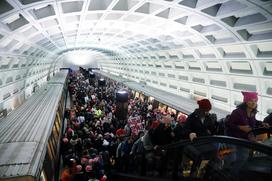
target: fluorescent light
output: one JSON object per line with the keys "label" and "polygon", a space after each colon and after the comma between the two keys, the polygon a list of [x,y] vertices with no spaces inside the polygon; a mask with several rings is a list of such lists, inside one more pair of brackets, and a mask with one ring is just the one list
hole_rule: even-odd
{"label": "fluorescent light", "polygon": [[64,59],[65,59],[69,62],[75,65],[79,65],[80,66],[90,64],[94,62],[94,57],[93,59],[94,53],[94,52],[83,50],[79,50],[75,51],[71,51],[66,53]]}
{"label": "fluorescent light", "polygon": [[127,92],[123,90],[119,90],[118,93],[121,94],[126,94]]}

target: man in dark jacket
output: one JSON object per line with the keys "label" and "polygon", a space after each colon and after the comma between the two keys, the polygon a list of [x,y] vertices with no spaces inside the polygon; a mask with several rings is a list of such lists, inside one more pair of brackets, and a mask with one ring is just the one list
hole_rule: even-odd
{"label": "man in dark jacket", "polygon": [[185,136],[184,126],[187,118],[185,115],[180,115],[182,116],[179,116],[178,120],[178,124],[176,126],[173,131],[174,131],[175,138],[174,139],[175,141],[179,141],[183,139],[186,139]]}
{"label": "man in dark jacket", "polygon": [[173,140],[172,131],[171,127],[170,127],[172,119],[171,119],[170,115],[169,115],[162,118],[162,121],[157,128],[155,128],[152,138],[152,143],[155,145],[161,146],[163,145],[170,144],[172,141]]}
{"label": "man in dark jacket", "polygon": [[[197,137],[206,136],[208,136],[216,134],[217,127],[217,123],[216,116],[211,116],[209,113],[212,107],[210,101],[207,99],[204,99],[197,101],[199,108],[189,115],[184,126],[185,133],[186,137],[192,140]],[[196,174],[196,169],[199,165],[200,157],[209,160],[214,157],[215,157],[216,153],[216,149],[215,145],[211,144],[205,144],[203,145],[194,146],[190,147],[186,147],[184,151],[185,155],[187,155],[190,159],[194,159],[194,163],[192,166],[191,173],[189,174],[193,175]]]}
{"label": "man in dark jacket", "polygon": [[191,139],[192,140],[197,137],[201,136],[205,136],[214,135],[216,132],[216,128],[217,124],[216,120],[211,119],[209,112],[210,111],[212,107],[210,101],[207,99],[202,99],[197,102],[199,106],[199,108],[189,115],[184,126],[185,133],[186,137]]}

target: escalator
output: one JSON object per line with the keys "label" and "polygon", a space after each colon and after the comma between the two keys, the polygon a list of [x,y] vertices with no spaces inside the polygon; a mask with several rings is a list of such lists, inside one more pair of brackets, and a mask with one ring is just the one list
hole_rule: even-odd
{"label": "escalator", "polygon": [[132,170],[130,170],[126,173],[118,172],[119,171],[113,172],[111,180],[118,180],[143,181],[156,180],[160,181],[169,180],[200,181],[204,180],[211,181],[272,181],[272,141],[270,136],[272,133],[272,128],[262,128],[251,131],[255,136],[263,138],[256,142],[252,142],[245,140],[231,137],[221,136],[215,136],[201,137],[191,141],[187,140],[160,147],[137,158],[137,161]]}

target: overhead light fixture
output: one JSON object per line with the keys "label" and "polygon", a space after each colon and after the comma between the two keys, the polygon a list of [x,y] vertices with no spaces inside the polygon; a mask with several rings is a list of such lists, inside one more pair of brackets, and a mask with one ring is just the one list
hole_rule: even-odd
{"label": "overhead light fixture", "polygon": [[94,62],[93,57],[93,53],[87,50],[78,50],[76,51],[70,51],[65,54],[65,59],[69,62],[75,65],[81,66],[83,65],[92,64]]}
{"label": "overhead light fixture", "polygon": [[126,94],[128,93],[124,90],[119,90],[118,93],[121,94]]}

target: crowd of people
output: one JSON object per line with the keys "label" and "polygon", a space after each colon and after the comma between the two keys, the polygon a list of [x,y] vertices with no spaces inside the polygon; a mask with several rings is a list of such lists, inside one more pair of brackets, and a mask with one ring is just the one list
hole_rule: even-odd
{"label": "crowd of people", "polygon": [[[96,80],[79,71],[69,73],[68,88],[71,99],[71,108],[65,110],[66,129],[61,141],[61,154],[64,166],[61,176],[62,181],[83,180],[99,180],[104,181],[108,180],[112,170],[116,169],[122,172],[126,172],[138,169],[137,164],[144,159],[151,162],[155,160],[151,150],[156,150],[160,146],[187,139],[193,140],[198,137],[205,136],[222,134],[254,141],[254,137],[247,133],[257,126],[262,126],[267,127],[272,124],[271,117],[267,117],[266,122],[257,121],[255,117],[257,110],[257,102],[258,98],[257,93],[249,92],[243,92],[244,99],[242,104],[237,107],[227,118],[223,128],[217,119],[216,115],[209,113],[212,108],[211,102],[207,99],[202,99],[197,102],[199,107],[191,114],[188,117],[182,114],[178,117],[174,113],[162,111],[157,108],[153,108],[152,103],[147,100],[132,97],[130,91],[126,89],[129,93],[127,120],[120,120],[116,114],[116,104],[115,95],[117,90],[124,87],[119,83],[106,78],[106,86],[99,86]],[[130,125],[128,120],[138,117],[137,129]]]}

